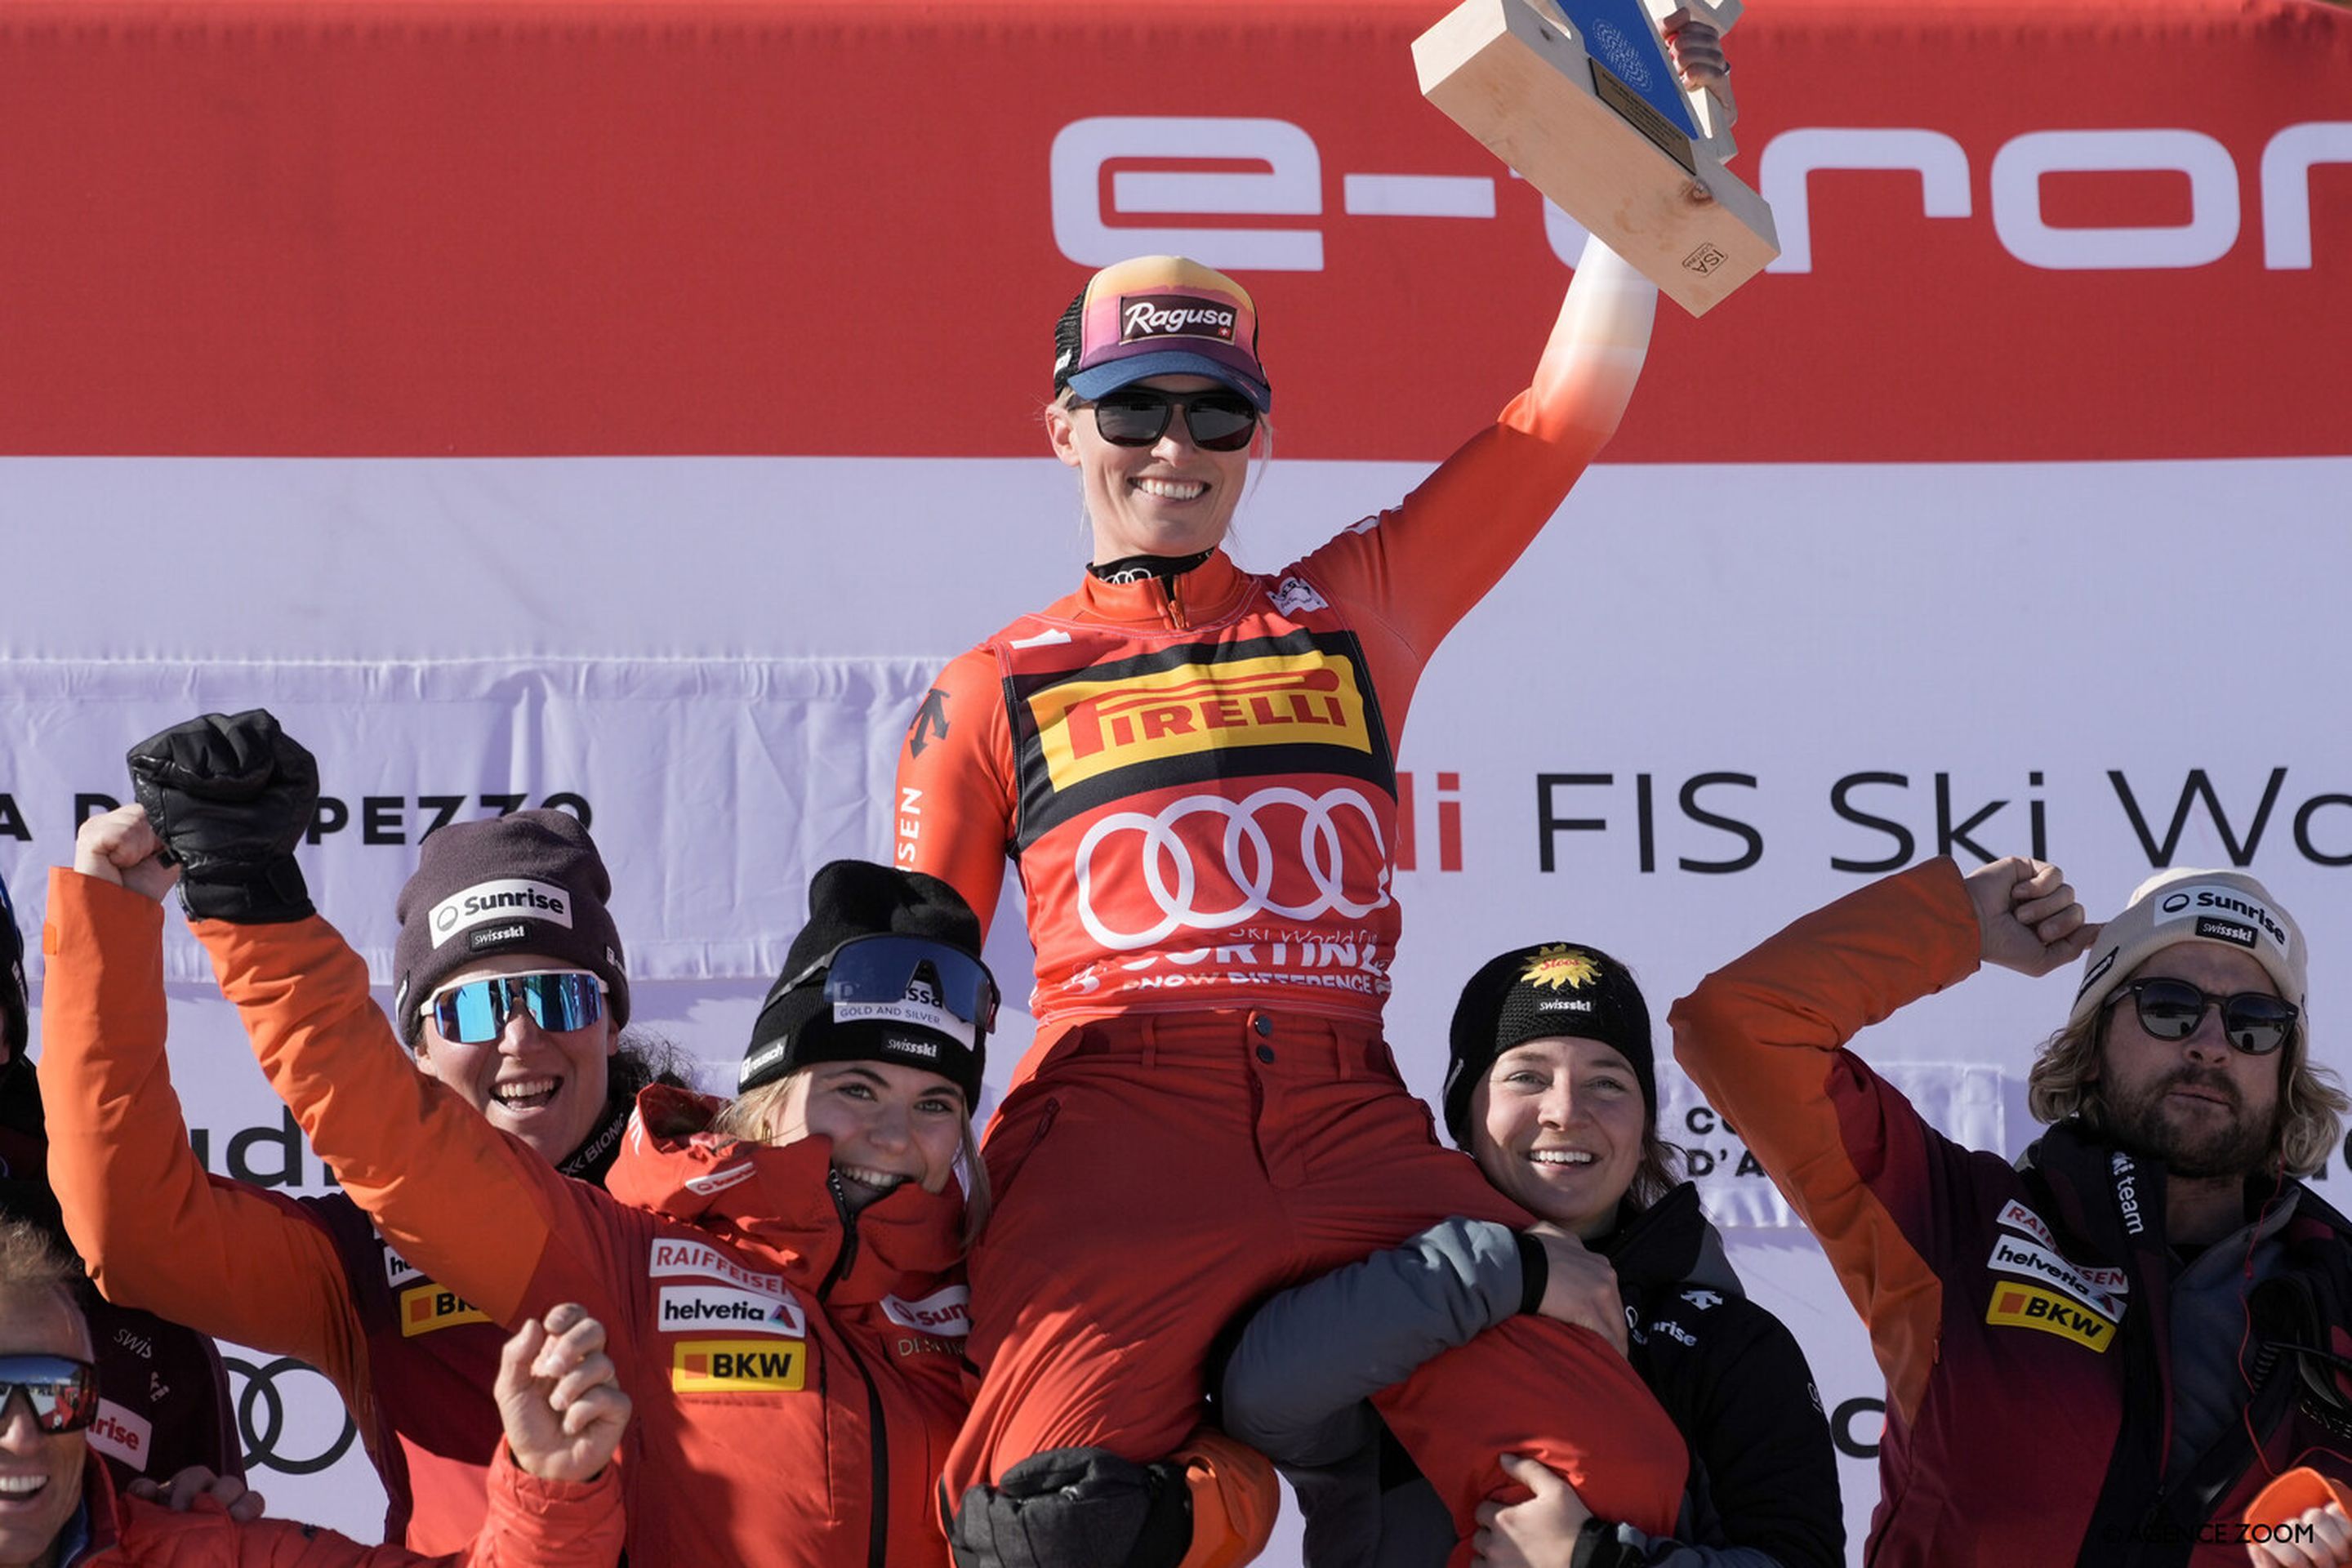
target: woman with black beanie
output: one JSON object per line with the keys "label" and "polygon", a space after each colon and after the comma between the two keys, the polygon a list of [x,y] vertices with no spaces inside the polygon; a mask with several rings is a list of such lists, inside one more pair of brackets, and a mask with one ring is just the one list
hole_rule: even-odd
{"label": "woman with black beanie", "polygon": [[1454,1540],[1445,1510],[1366,1401],[1427,1361],[1521,1313],[1551,1317],[1591,1329],[1630,1362],[1680,1429],[1691,1454],[1688,1489],[1670,1536],[1592,1514],[1572,1484],[1529,1461],[1506,1455],[1504,1467],[1534,1494],[1523,1503],[1482,1505],[1474,1548],[1486,1568],[1836,1568],[1843,1560],[1843,1518],[1829,1430],[1802,1351],[1775,1315],[1746,1297],[1691,1184],[1673,1178],[1674,1148],[1660,1139],[1649,1009],[1630,971],[1599,949],[1561,942],[1518,949],[1490,960],[1469,981],[1454,1014],[1444,1105],[1446,1127],[1488,1182],[1540,1222],[1520,1232],[1493,1222],[1452,1218],[1392,1249],[1274,1297],[1247,1321],[1223,1372],[1222,1414],[1231,1434],[1264,1450],[1291,1479],[1306,1513],[1309,1568],[1437,1568]]}

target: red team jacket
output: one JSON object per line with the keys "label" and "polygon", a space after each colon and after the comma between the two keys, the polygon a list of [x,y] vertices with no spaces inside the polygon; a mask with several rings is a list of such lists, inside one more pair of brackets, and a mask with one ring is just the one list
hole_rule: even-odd
{"label": "red team jacket", "polygon": [[486,1462],[501,1428],[490,1391],[507,1332],[398,1254],[345,1194],[299,1199],[206,1173],[192,1151],[167,1058],[161,905],[111,884],[60,868],[51,874],[42,1079],[50,1100],[50,1172],[72,1240],[108,1299],[165,1312],[204,1333],[316,1365],[341,1394],[389,1496],[384,1536],[427,1553],[457,1552],[472,1541],[484,1518]]}
{"label": "red team jacket", "polygon": [[611,1466],[593,1482],[545,1482],[527,1476],[501,1453],[487,1466],[486,1521],[478,1537],[450,1553],[427,1556],[396,1545],[368,1546],[298,1521],[272,1518],[239,1524],[207,1499],[184,1513],[116,1495],[100,1465],[93,1461],[84,1474],[88,1535],[85,1550],[61,1562],[61,1568],[607,1568],[618,1557],[623,1531],[618,1470]]}
{"label": "red team jacket", "polygon": [[2295,1182],[2278,1263],[2246,1293],[2243,1415],[2184,1468],[2167,1468],[2174,1384],[2167,1298],[2179,1266],[2163,1237],[2163,1170],[2103,1143],[2075,1121],[2053,1125],[2018,1163],[1948,1141],[1844,1044],[1862,1028],[1975,971],[1981,939],[1956,867],[1941,858],[1865,888],[1804,919],[1706,980],[1670,1014],[1677,1058],[1812,1229],[1864,1321],[1887,1385],[1881,1495],[1864,1560],[1880,1568],[2064,1564],[2243,1564],[2231,1528],[2271,1475],[2302,1464],[2352,1480],[2352,1392],[2336,1368],[2288,1347],[2352,1356],[2352,1240],[2341,1217]]}
{"label": "red team jacket", "polygon": [[947,1564],[930,1492],[964,1410],[960,1358],[967,1316],[961,1270],[962,1197],[901,1187],[848,1221],[830,1188],[830,1144],[819,1138],[774,1148],[666,1130],[702,1124],[717,1102],[658,1086],[645,1091],[604,1190],[564,1176],[414,1068],[368,994],[363,963],[316,917],[283,925],[194,924],[268,1077],[320,1152],[404,1258],[499,1325],[577,1300],[607,1326],[610,1352],[637,1410],[624,1448],[630,1560],[638,1563],[753,1562],[798,1568]]}

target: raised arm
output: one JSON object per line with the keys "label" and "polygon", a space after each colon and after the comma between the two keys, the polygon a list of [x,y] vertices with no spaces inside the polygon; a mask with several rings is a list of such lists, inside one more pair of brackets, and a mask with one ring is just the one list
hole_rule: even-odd
{"label": "raised arm", "polygon": [[1596,239],[1587,244],[1531,380],[1490,425],[1474,436],[1373,527],[1347,530],[1307,557],[1299,568],[1327,596],[1354,604],[1366,618],[1366,651],[1385,705],[1400,709],[1423,665],[1444,636],[1516,563],[1618,427],[1645,359],[1656,303],[1656,289]]}
{"label": "raised arm", "polygon": [[236,1534],[233,1561],[247,1568],[608,1568],[618,1562],[625,1536],[622,1487],[613,1458],[633,1411],[604,1347],[604,1326],[576,1304],[566,1303],[523,1323],[505,1346],[493,1392],[501,1414],[505,1435],[488,1469],[488,1515],[473,1543],[461,1552],[427,1559],[394,1545],[367,1548],[306,1526],[274,1521]]}
{"label": "raised arm", "polygon": [[920,702],[901,747],[892,805],[895,863],[901,868],[937,876],[951,884],[981,919],[983,933],[993,917],[1014,829],[1012,752],[998,669],[987,648],[971,650],[950,662]]}
{"label": "raised arm", "polygon": [[562,1176],[520,1142],[497,1131],[457,1094],[417,1071],[369,994],[365,964],[311,909],[292,856],[316,797],[310,756],[258,712],[179,725],[133,750],[134,787],[158,834],[186,869],[180,889],[227,998],[236,1005],[261,1067],[322,1160],[405,1258],[503,1324],[563,1299],[581,1301],[610,1326],[625,1321],[615,1294],[623,1272],[589,1213],[603,1194]]}
{"label": "raised arm", "polygon": [[1964,881],[1951,859],[1942,858],[1867,886],[1799,921],[1706,980],[1669,1013],[1676,1058],[1815,1234],[1869,1330],[1895,1405],[1915,1414],[1935,1352],[1952,1192],[1970,1180],[1973,1163],[2000,1160],[1953,1145],[1845,1045],[1901,1006],[1971,974],[1984,957],[2040,973],[2079,952],[2088,939],[2079,908],[2053,868],[2015,859],[1995,862]]}
{"label": "raised arm", "polygon": [[[50,1175],[72,1241],[108,1299],[152,1310],[204,1333],[313,1363],[349,1397],[359,1385],[363,1339],[344,1271],[327,1230],[291,1199],[207,1175],[193,1152],[166,1059],[160,894],[171,879],[152,859],[157,846],[139,807],[130,806],[85,822],[76,843],[77,869],[54,869],[50,883],[41,1080],[47,1110]],[[142,890],[123,885],[126,868]]]}

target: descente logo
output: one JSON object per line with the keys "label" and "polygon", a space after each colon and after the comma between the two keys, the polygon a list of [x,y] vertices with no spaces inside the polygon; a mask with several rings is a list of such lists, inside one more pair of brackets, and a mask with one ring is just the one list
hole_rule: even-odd
{"label": "descente logo", "polygon": [[1122,296],[1120,341],[1124,342],[1173,336],[1206,337],[1231,343],[1234,338],[1237,314],[1231,309],[1183,295]]}
{"label": "descente logo", "polygon": [[521,916],[570,928],[573,925],[566,889],[523,879],[501,879],[473,885],[436,904],[430,914],[429,924],[436,948],[467,929],[488,921]]}

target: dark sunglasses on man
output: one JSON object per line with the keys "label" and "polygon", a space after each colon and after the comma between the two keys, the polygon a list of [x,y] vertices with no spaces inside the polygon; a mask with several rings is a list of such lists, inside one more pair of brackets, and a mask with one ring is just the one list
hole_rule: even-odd
{"label": "dark sunglasses on man", "polygon": [[45,1354],[0,1354],[0,1430],[13,1418],[14,1408],[20,1395],[37,1429],[44,1434],[63,1434],[85,1429],[96,1416],[100,1399],[97,1370],[92,1363],[71,1358]]}
{"label": "dark sunglasses on man", "polygon": [[1139,385],[1120,389],[1092,402],[1097,431],[1106,441],[1120,447],[1146,447],[1160,440],[1175,411],[1181,408],[1192,445],[1206,451],[1234,451],[1247,447],[1256,426],[1259,413],[1250,400],[1232,391],[1215,390],[1178,395]]}
{"label": "dark sunglasses on man", "polygon": [[476,1046],[498,1040],[510,1018],[526,1013],[540,1029],[552,1033],[584,1028],[603,1018],[604,982],[586,971],[563,970],[481,977],[444,987],[427,999],[423,1009],[446,1041]]}
{"label": "dark sunglasses on man", "polygon": [[2273,1053],[2284,1044],[2300,1009],[2273,994],[2248,991],[2225,996],[2208,993],[2186,980],[2153,977],[2120,985],[2109,1005],[2132,998],[2141,1029],[2158,1039],[2185,1040],[2198,1030],[2209,1007],[2220,1007],[2223,1032],[2234,1050],[2257,1057]]}

